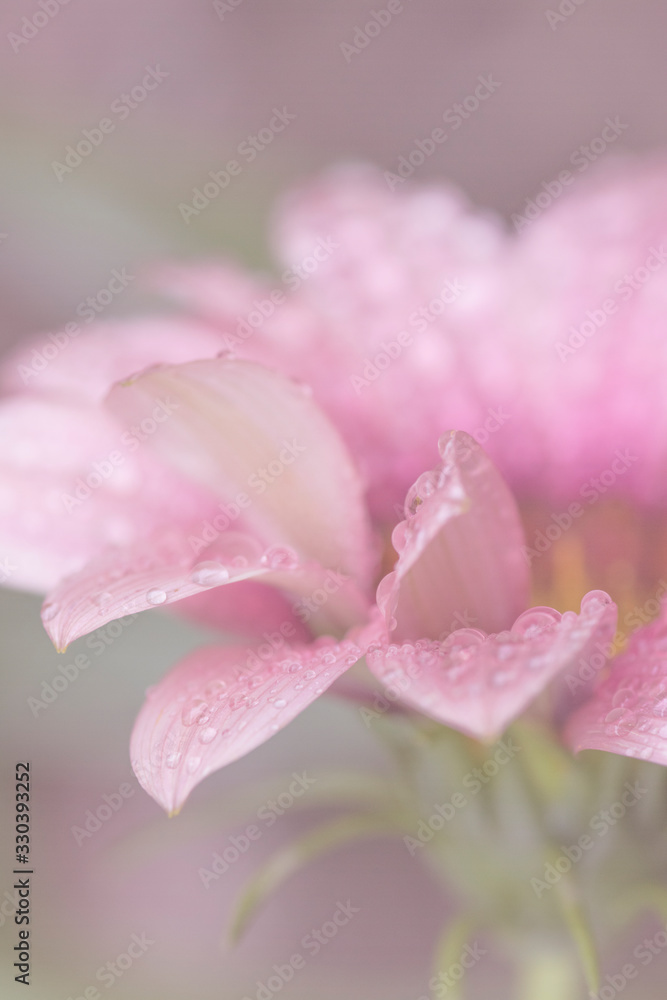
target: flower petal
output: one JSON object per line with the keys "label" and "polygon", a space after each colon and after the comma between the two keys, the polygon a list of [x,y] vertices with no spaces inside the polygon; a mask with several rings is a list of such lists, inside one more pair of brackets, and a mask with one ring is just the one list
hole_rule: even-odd
{"label": "flower petal", "polygon": [[123,429],[111,415],[86,401],[69,401],[43,393],[9,397],[0,403],[0,555],[8,562],[1,581],[14,586],[43,592],[55,586],[64,576],[78,571],[107,545],[131,545],[168,522],[179,524],[195,517],[198,511],[215,510],[215,498],[202,488],[183,479],[140,446],[138,439],[123,440]]}
{"label": "flower petal", "polygon": [[334,427],[315,404],[306,388],[256,363],[222,358],[150,371],[111,391],[110,406],[130,423],[140,419],[151,421],[152,437],[166,460],[171,461],[189,476],[211,488],[223,498],[242,507],[246,519],[264,539],[294,548],[301,559],[349,573],[363,581],[369,573],[372,555],[360,481],[347,450]]}
{"label": "flower petal", "polygon": [[251,579],[235,582],[233,586],[214,587],[170,605],[170,610],[197,624],[260,642],[270,633],[287,634],[294,642],[307,642],[310,636],[303,622],[304,616],[298,617],[293,608],[294,599],[290,600],[275,588],[263,582]]}
{"label": "flower petal", "polygon": [[304,607],[301,621],[308,621],[312,631],[338,634],[366,619],[367,602],[350,578],[312,564],[299,564],[292,551],[278,546],[265,546],[249,532],[225,531],[204,550],[199,547],[199,524],[188,531],[174,526],[165,528],[130,547],[108,549],[51,591],[42,608],[42,621],[57,649],[64,650],[70,642],[117,618],[180,601],[214,587],[255,579],[289,591],[299,598],[296,607]]}
{"label": "flower petal", "polygon": [[338,644],[325,640],[275,653],[262,659],[250,650],[233,647],[210,647],[197,650],[180,663],[150,691],[135,723],[131,741],[132,766],[142,787],[171,814],[178,811],[194,787],[208,775],[249,752],[286,726],[361,656],[360,648],[350,639]]}
{"label": "flower petal", "polygon": [[625,651],[611,659],[609,673],[599,684],[590,699],[572,715],[565,729],[565,740],[576,754],[583,749],[597,749],[631,757],[637,757],[667,765],[667,602],[663,602],[659,619],[633,634]]}
{"label": "flower petal", "polygon": [[113,383],[151,365],[158,364],[176,364],[200,358],[213,357],[223,349],[224,343],[218,332],[210,326],[189,319],[159,318],[148,317],[142,320],[110,323],[95,323],[86,330],[79,329],[74,336],[62,331],[34,339],[27,346],[23,345],[6,359],[0,369],[0,385],[8,391],[62,391],[68,399],[84,399],[96,402],[103,400]]}
{"label": "flower petal", "polygon": [[433,472],[422,475],[409,492],[405,502],[406,519],[395,528],[392,541],[399,555],[395,570],[382,581],[378,590],[378,603],[396,642],[421,638],[436,639],[465,623],[492,633],[507,628],[528,603],[529,567],[523,555],[523,533],[516,504],[506,484],[481,447],[466,433],[458,431],[441,438],[442,464]]}
{"label": "flower petal", "polygon": [[488,636],[476,629],[458,629],[441,642],[423,641],[371,648],[367,654],[367,663],[372,672],[407,704],[443,723],[477,738],[491,740],[500,734],[554,678],[574,660],[586,656],[596,642],[609,642],[615,631],[617,609],[607,594],[595,590],[582,599],[580,616],[571,611],[561,615],[550,608],[533,608],[520,615],[509,632]]}

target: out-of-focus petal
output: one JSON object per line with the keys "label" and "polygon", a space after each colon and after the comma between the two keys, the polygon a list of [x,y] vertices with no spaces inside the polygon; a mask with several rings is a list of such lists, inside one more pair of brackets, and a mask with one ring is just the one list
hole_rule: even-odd
{"label": "out-of-focus petal", "polygon": [[200,512],[215,511],[215,497],[202,488],[185,480],[146,451],[138,437],[126,434],[110,414],[87,402],[69,402],[59,397],[26,394],[5,399],[0,405],[0,556],[7,561],[1,581],[16,587],[46,592],[65,576],[81,569],[95,554],[108,545],[132,545],[165,523],[189,522]]}
{"label": "out-of-focus petal", "polygon": [[597,749],[632,757],[637,757],[667,765],[667,603],[663,602],[659,619],[633,634],[626,650],[611,659],[607,676],[601,681],[588,701],[573,713],[565,728],[565,740],[575,752],[585,749]]}
{"label": "out-of-focus petal", "polygon": [[584,596],[581,603],[581,613],[565,612],[562,616],[551,608],[534,608],[522,613],[508,632],[489,636],[476,629],[461,629],[453,632],[442,642],[419,641],[386,647],[376,645],[367,652],[367,663],[374,674],[405,703],[441,722],[479,739],[492,740],[501,733],[558,674],[574,662],[586,658],[598,642],[608,644],[615,631],[617,608],[605,593],[597,591]]}
{"label": "out-of-focus petal", "polygon": [[368,578],[373,556],[360,480],[348,451],[332,424],[313,401],[308,389],[271,370],[250,362],[222,358],[153,370],[113,388],[109,405],[129,424],[145,419],[154,427],[153,441],[164,457],[192,479],[205,484],[223,498],[242,507],[244,519],[268,542],[290,546],[301,560],[340,570],[364,582]]}
{"label": "out-of-focus petal", "polygon": [[146,317],[140,320],[109,323],[97,323],[87,328],[80,328],[74,337],[61,330],[49,336],[36,338],[27,345],[23,345],[4,361],[0,370],[0,386],[7,391],[45,391],[63,393],[68,400],[81,399],[97,402],[103,400],[113,383],[155,364],[175,364],[216,356],[225,346],[218,331],[211,326],[188,319]]}
{"label": "out-of-focus petal", "polygon": [[451,186],[389,185],[381,172],[358,164],[332,169],[284,198],[273,229],[280,265],[274,279],[252,280],[227,266],[214,264],[166,273],[161,285],[205,320],[215,322],[241,356],[273,366],[312,385],[318,402],[340,430],[369,484],[369,501],[373,514],[392,524],[409,484],[431,460],[433,428],[460,427],[490,439],[490,447],[506,435],[504,425],[513,418],[512,399],[516,361],[493,334],[504,283],[503,261],[507,241],[500,220],[470,207],[460,192]]}
{"label": "out-of-focus petal", "polygon": [[131,740],[132,766],[141,785],[169,814],[178,811],[194,787],[209,774],[249,752],[286,726],[358,659],[361,653],[354,641],[346,640],[338,644],[324,639],[307,646],[298,646],[261,657],[248,648],[228,647],[208,647],[192,653],[150,690],[136,721]]}
{"label": "out-of-focus petal", "polygon": [[295,598],[290,599],[275,588],[259,580],[236,581],[233,586],[214,587],[170,605],[171,611],[195,623],[252,640],[265,641],[269,635],[279,640],[289,636],[289,641],[306,642],[311,637],[304,623],[308,619],[303,611],[300,618],[294,611]]}
{"label": "out-of-focus petal", "polygon": [[383,579],[378,590],[378,604],[384,614],[394,642],[423,638],[436,639],[465,623],[490,633],[507,629],[528,603],[529,568],[523,553],[523,533],[516,503],[502,477],[479,445],[468,434],[458,431],[441,438],[442,463],[432,472],[423,474],[409,491],[405,503],[406,520],[398,524],[391,539],[399,555],[394,571]]}

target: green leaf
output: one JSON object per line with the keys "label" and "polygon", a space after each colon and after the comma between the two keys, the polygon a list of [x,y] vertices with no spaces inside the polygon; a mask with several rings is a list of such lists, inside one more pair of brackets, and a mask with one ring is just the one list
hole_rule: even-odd
{"label": "green leaf", "polygon": [[268,860],[249,881],[235,905],[229,933],[231,942],[235,943],[240,939],[259,908],[280,885],[307,864],[319,857],[348,843],[365,838],[399,834],[408,830],[408,825],[400,816],[384,815],[355,815],[331,821],[317,827],[280,850]]}

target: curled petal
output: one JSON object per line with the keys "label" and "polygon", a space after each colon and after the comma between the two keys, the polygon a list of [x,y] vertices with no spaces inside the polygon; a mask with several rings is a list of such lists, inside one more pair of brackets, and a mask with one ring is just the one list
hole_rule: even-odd
{"label": "curled petal", "polygon": [[441,439],[442,464],[433,472],[422,475],[409,492],[405,502],[406,519],[395,528],[392,541],[399,555],[394,571],[379,584],[378,603],[397,642],[421,638],[436,639],[464,624],[492,633],[507,628],[528,603],[529,567],[523,555],[523,533],[515,500],[496,468],[472,437],[458,430]]}
{"label": "curled petal", "polygon": [[567,612],[562,615],[550,608],[533,608],[519,616],[510,631],[488,636],[476,629],[458,629],[441,642],[427,640],[373,648],[367,653],[367,663],[372,672],[404,702],[443,723],[479,739],[490,740],[499,735],[558,674],[574,661],[587,656],[597,642],[609,643],[615,629],[617,610],[608,595],[596,590],[586,595],[581,601],[581,613]]}
{"label": "curled petal", "polygon": [[365,598],[347,576],[310,564],[299,564],[294,552],[278,546],[265,546],[250,533],[227,531],[203,550],[192,544],[199,541],[200,524],[190,530],[167,528],[128,548],[111,548],[92,560],[79,572],[70,576],[50,592],[42,608],[42,621],[57,649],[64,650],[70,642],[117,618],[180,601],[209,589],[248,580],[259,580],[290,592],[296,597],[300,620],[307,621],[312,631],[338,633],[364,620],[367,610]]}
{"label": "curled petal", "polygon": [[363,581],[369,572],[372,556],[369,532],[359,477],[341,438],[304,387],[271,370],[251,362],[222,358],[153,370],[114,388],[109,399],[110,405],[129,425],[138,420],[152,420],[152,440],[165,457],[192,479],[208,486],[225,499],[243,510],[245,518],[259,535],[295,549],[302,561],[314,561],[325,567],[342,569]]}
{"label": "curled petal", "polygon": [[232,647],[210,647],[198,650],[182,661],[150,691],[136,721],[131,740],[132,767],[142,787],[170,814],[178,811],[194,787],[208,775],[249,752],[286,726],[358,659],[362,652],[352,639],[335,644],[329,640],[317,640],[314,644],[275,651],[261,659],[252,649]]}
{"label": "curled petal", "polygon": [[632,635],[626,650],[611,660],[609,673],[599,684],[589,700],[572,715],[565,729],[565,740],[575,753],[583,749],[596,749],[667,764],[667,603],[663,603],[660,618]]}

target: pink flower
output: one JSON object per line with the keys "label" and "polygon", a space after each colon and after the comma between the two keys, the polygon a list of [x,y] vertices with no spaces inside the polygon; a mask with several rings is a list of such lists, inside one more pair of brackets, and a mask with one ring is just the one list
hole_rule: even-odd
{"label": "pink flower", "polygon": [[[199,316],[103,326],[25,349],[5,365],[3,540],[13,585],[49,589],[42,620],[58,648],[123,614],[178,602],[199,620],[263,641],[254,646],[214,646],[194,652],[148,693],[132,735],[132,763],[141,785],[171,813],[205,776],[253,749],[283,727],[362,658],[396,701],[482,740],[493,739],[550,685],[550,715],[574,748],[597,747],[667,762],[661,651],[667,615],[632,638],[627,650],[606,664],[616,626],[617,606],[604,591],[583,586],[576,558],[601,540],[587,507],[606,512],[606,494],[639,510],[662,500],[665,459],[661,386],[659,308],[667,293],[654,202],[666,185],[660,169],[650,167],[637,174],[613,173],[574,193],[512,241],[493,220],[473,214],[450,189],[391,193],[377,175],[361,168],[332,174],[287,201],[276,227],[283,269],[280,284],[247,277],[228,265],[163,269],[157,279]],[[531,563],[536,588],[569,601],[578,590],[580,613],[531,604]],[[526,524],[551,507],[552,521],[526,540],[519,506],[482,442],[521,498]],[[619,581],[600,558],[601,578]]]}

